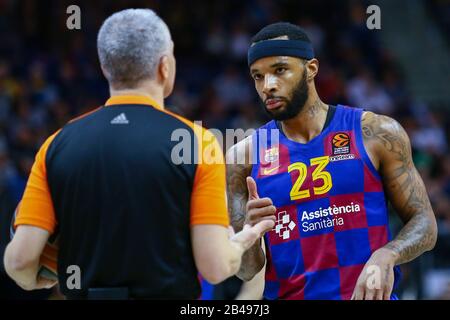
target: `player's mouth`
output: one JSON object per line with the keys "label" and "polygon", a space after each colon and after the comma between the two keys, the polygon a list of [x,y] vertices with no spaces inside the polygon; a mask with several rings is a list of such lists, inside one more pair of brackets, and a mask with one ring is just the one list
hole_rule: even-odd
{"label": "player's mouth", "polygon": [[270,98],[265,100],[265,103],[267,110],[272,110],[280,108],[283,104],[284,103],[283,99],[277,98]]}

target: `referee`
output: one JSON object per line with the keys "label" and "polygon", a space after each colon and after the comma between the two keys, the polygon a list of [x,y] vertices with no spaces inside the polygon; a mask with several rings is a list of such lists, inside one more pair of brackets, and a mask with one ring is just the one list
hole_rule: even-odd
{"label": "referee", "polygon": [[[211,283],[218,283],[239,271],[242,254],[266,231],[273,227],[274,222],[268,219],[253,227],[247,227],[239,233],[230,235],[226,199],[225,167],[222,152],[213,135],[183,118],[164,109],[164,99],[172,92],[175,76],[175,61],[171,37],[168,27],[151,9],[129,9],[113,14],[103,23],[97,38],[98,53],[102,70],[109,83],[111,96],[103,106],[70,122],[46,140],[38,152],[22,199],[17,209],[14,225],[16,229],[14,237],[5,252],[5,269],[12,279],[22,288],[30,290],[54,286],[56,282],[38,275],[40,256],[49,237],[57,237],[59,242],[58,263],[58,280],[62,293],[69,299],[109,298],[196,299],[200,294],[198,272]],[[191,152],[198,152],[198,163],[180,163],[171,157],[177,141],[170,139],[176,129],[186,129],[192,135]],[[67,284],[72,266],[77,266],[81,271],[80,288],[71,289]]]}

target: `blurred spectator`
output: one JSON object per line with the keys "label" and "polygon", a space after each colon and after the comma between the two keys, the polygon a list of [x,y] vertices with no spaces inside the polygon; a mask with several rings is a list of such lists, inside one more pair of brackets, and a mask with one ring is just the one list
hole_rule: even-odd
{"label": "blurred spectator", "polygon": [[241,72],[234,66],[230,65],[225,69],[224,73],[218,76],[214,82],[214,89],[216,92],[218,97],[227,108],[239,102],[250,102],[252,95],[250,85],[250,79],[248,76],[246,81],[244,79]]}
{"label": "blurred spectator", "polygon": [[412,132],[410,137],[412,145],[417,149],[431,154],[442,155],[446,153],[448,148],[445,130],[443,125],[442,120],[437,114],[433,113],[429,113],[428,120],[424,126],[418,128]]}
{"label": "blurred spectator", "polygon": [[242,60],[246,58],[249,45],[250,41],[250,36],[247,30],[243,28],[243,26],[239,24],[235,25],[231,34],[230,44],[230,48],[231,54],[236,60]]}
{"label": "blurred spectator", "polygon": [[308,35],[313,45],[316,56],[318,56],[322,55],[324,46],[325,44],[325,34],[322,28],[317,24],[310,18],[310,17],[306,16],[300,19],[297,23],[298,25],[303,26],[302,27]]}
{"label": "blurred spectator", "polygon": [[366,68],[362,68],[356,76],[347,83],[347,93],[350,105],[364,108],[370,111],[387,115],[392,115],[394,108],[392,100],[383,87],[376,82],[372,73]]}
{"label": "blurred spectator", "polygon": [[228,42],[228,34],[224,30],[222,25],[217,22],[212,25],[208,31],[207,37],[204,42],[205,50],[208,54],[218,57],[226,53],[227,46]]}

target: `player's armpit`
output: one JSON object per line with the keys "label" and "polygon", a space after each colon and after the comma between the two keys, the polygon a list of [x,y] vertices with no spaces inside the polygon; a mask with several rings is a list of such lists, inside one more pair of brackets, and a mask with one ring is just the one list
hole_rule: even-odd
{"label": "player's armpit", "polygon": [[396,212],[399,214],[405,225],[394,240],[384,247],[390,249],[397,254],[396,264],[408,262],[434,247],[437,237],[437,228],[436,221],[423,181],[413,163],[410,142],[407,134],[398,122],[391,118],[366,112],[362,121],[362,127],[365,143],[371,145],[374,153],[379,160],[379,171],[382,177],[385,191]]}

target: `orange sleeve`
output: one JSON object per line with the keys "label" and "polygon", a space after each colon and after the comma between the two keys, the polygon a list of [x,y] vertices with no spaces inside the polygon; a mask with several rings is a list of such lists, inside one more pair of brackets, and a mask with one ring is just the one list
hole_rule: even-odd
{"label": "orange sleeve", "polygon": [[195,125],[194,132],[200,145],[198,149],[199,154],[193,189],[191,199],[191,214],[190,225],[205,224],[216,224],[225,226],[229,226],[229,218],[227,208],[226,181],[224,157],[222,150],[214,135],[210,131]]}
{"label": "orange sleeve", "polygon": [[48,138],[41,147],[37,154],[22,198],[16,212],[16,218],[14,222],[14,228],[20,225],[32,225],[46,230],[53,234],[56,224],[55,213],[47,180],[46,163],[46,154],[49,146],[58,132]]}

